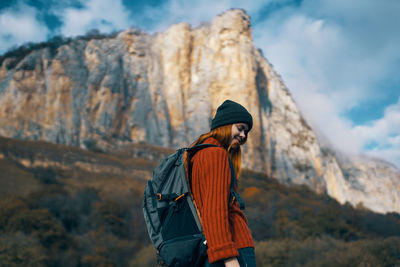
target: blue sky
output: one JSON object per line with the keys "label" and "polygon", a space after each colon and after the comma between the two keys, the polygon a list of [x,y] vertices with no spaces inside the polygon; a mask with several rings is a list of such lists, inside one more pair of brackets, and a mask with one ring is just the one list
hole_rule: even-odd
{"label": "blue sky", "polygon": [[43,41],[55,35],[74,36],[83,34],[92,29],[96,28],[103,32],[123,30],[133,26],[149,32],[163,31],[173,24],[184,21],[190,23],[194,27],[205,21],[211,21],[214,16],[231,8],[244,8],[251,17],[255,45],[263,50],[264,55],[282,77],[309,124],[337,148],[345,152],[355,154],[361,153],[385,159],[400,167],[400,0],[269,0],[263,1],[213,0],[193,1],[171,0],[130,1],[126,0],[2,0],[0,4],[0,55],[11,48],[27,42],[38,42]]}

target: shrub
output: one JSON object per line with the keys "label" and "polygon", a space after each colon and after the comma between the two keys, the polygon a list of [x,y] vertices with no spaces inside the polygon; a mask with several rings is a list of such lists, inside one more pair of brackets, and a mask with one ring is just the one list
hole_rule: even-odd
{"label": "shrub", "polygon": [[37,239],[31,235],[26,235],[20,232],[12,234],[9,233],[0,235],[0,265],[3,266],[13,267],[26,266],[46,266],[47,261],[48,259],[46,255],[45,250],[41,245]]}
{"label": "shrub", "polygon": [[66,234],[64,228],[60,224],[50,213],[47,209],[38,209],[36,210],[28,210],[22,213],[15,214],[14,216],[10,218],[7,225],[5,229],[6,232],[16,233],[17,232],[22,232],[26,234],[30,234],[38,238],[38,239],[43,246],[49,248],[49,247],[58,248],[65,248],[66,244]]}
{"label": "shrub", "polygon": [[152,245],[145,247],[138,252],[137,251],[136,255],[131,261],[129,265],[130,267],[134,267],[138,266],[147,267],[157,266],[156,257],[156,251],[153,245]]}
{"label": "shrub", "polygon": [[56,184],[57,182],[57,177],[56,172],[51,168],[47,168],[37,167],[33,169],[33,171],[34,177],[38,179],[42,182],[46,184]]}
{"label": "shrub", "polygon": [[396,238],[369,240],[363,240],[350,242],[346,242],[326,236],[319,238],[309,238],[303,241],[299,241],[287,239],[271,241],[265,241],[256,243],[256,259],[259,266],[347,266],[398,266],[400,263],[400,238]]}

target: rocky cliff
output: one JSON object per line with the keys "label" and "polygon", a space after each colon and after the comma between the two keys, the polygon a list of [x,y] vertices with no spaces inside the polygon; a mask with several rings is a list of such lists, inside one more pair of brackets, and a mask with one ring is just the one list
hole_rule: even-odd
{"label": "rocky cliff", "polygon": [[32,51],[21,60],[10,58],[3,60],[0,71],[0,135],[10,137],[34,140],[43,140],[91,149],[116,149],[132,143],[145,143],[172,148],[189,145],[198,135],[209,130],[210,121],[217,107],[226,99],[232,99],[247,107],[254,119],[254,126],[243,154],[243,167],[264,172],[286,184],[304,184],[321,193],[326,192],[342,203],[347,201],[355,205],[361,204],[378,212],[400,211],[400,183],[399,170],[386,164],[380,164],[372,160],[342,160],[331,150],[321,146],[313,130],[309,127],[299,111],[288,90],[270,64],[253,44],[249,16],[242,10],[233,9],[215,17],[211,23],[194,28],[185,23],[174,25],[164,32],[151,35],[136,29],[130,29],[110,38],[87,40],[77,39],[59,47],[54,51],[46,47]]}

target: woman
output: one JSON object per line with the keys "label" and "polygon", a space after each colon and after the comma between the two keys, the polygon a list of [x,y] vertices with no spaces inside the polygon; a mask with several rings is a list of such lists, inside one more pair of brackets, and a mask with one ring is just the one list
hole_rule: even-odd
{"label": "woman", "polygon": [[241,153],[240,146],[246,142],[248,133],[251,129],[253,123],[251,114],[241,105],[227,99],[217,110],[216,114],[212,121],[210,132],[200,136],[192,145],[203,144],[213,144],[219,146],[202,149],[193,156],[191,161],[192,167],[192,191],[194,199],[199,211],[202,224],[208,247],[207,251],[208,257],[205,266],[255,266],[254,243],[244,214],[235,200],[228,202],[230,192],[231,172],[229,165],[228,156],[231,160],[237,177],[240,177],[241,165]]}

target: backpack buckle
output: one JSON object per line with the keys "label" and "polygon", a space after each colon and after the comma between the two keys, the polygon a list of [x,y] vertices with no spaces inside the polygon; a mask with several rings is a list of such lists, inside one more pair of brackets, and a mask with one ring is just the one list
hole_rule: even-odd
{"label": "backpack buckle", "polygon": [[178,200],[186,195],[186,193],[183,194],[174,199],[175,202],[179,201]]}

